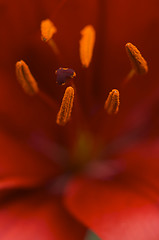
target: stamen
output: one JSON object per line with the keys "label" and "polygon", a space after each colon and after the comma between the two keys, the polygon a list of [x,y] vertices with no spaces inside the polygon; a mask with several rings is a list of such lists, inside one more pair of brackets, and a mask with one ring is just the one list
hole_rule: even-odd
{"label": "stamen", "polygon": [[22,60],[16,63],[16,71],[17,79],[24,90],[27,94],[31,95],[35,95],[39,91],[38,86],[36,81],[32,75],[29,69],[29,68],[26,63]]}
{"label": "stamen", "polygon": [[109,94],[105,103],[104,107],[108,114],[117,114],[119,110],[120,101],[119,100],[119,91],[117,89],[113,89]]}
{"label": "stamen", "polygon": [[54,25],[51,20],[47,19],[45,21],[44,19],[41,23],[41,37],[42,41],[47,42],[52,38],[53,34],[57,32],[57,30],[55,26]]}
{"label": "stamen", "polygon": [[81,33],[82,37],[80,41],[80,56],[81,62],[84,67],[88,68],[88,67],[90,63],[92,58],[93,52],[95,41],[95,33],[96,35],[94,27],[92,25],[88,25],[82,29]]}
{"label": "stamen", "polygon": [[133,68],[137,74],[141,74],[139,75],[146,74],[148,71],[148,66],[146,61],[142,56],[140,52],[133,44],[129,43],[128,42],[125,46],[127,54],[129,58]]}
{"label": "stamen", "polygon": [[55,73],[57,75],[57,79],[56,82],[60,85],[64,85],[68,79],[76,77],[76,74],[74,70],[73,69],[65,68],[60,68],[56,70]]}
{"label": "stamen", "polygon": [[59,111],[57,115],[56,123],[61,126],[67,125],[66,124],[70,119],[73,105],[74,95],[74,89],[71,87],[67,87],[65,91],[63,99],[62,98],[62,103]]}
{"label": "stamen", "polygon": [[47,19],[45,21],[44,19],[41,23],[41,37],[42,41],[47,42],[50,46],[55,54],[58,55],[59,55],[59,50],[55,42],[52,38],[53,36],[57,31],[57,29],[51,20]]}

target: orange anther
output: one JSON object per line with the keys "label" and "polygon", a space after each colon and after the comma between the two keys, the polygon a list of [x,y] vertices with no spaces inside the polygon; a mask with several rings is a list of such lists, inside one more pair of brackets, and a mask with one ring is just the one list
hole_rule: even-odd
{"label": "orange anther", "polygon": [[106,101],[105,100],[105,104],[104,107],[108,114],[117,114],[119,110],[120,101],[119,100],[119,91],[117,89],[113,89],[109,94]]}
{"label": "orange anther", "polygon": [[26,63],[22,60],[16,63],[16,71],[17,79],[24,90],[27,94],[32,95],[36,94],[37,93],[39,89],[38,88],[36,80],[35,80],[30,71],[29,68]]}
{"label": "orange anther", "polygon": [[50,40],[52,38],[53,34],[57,32],[57,30],[55,26],[54,25],[51,20],[47,19],[45,21],[44,19],[41,23],[41,37],[42,41],[46,42]]}
{"label": "orange anther", "polygon": [[56,123],[59,125],[64,126],[70,119],[73,105],[74,95],[74,89],[70,86],[71,87],[67,87],[66,89],[63,97],[61,106],[59,111],[57,115]]}
{"label": "orange anther", "polygon": [[140,52],[133,44],[129,43],[128,42],[125,46],[127,54],[129,58],[133,68],[137,74],[146,74],[148,71],[148,66],[146,61],[142,56]]}
{"label": "orange anther", "polygon": [[94,27],[92,25],[88,25],[82,29],[81,34],[82,36],[80,42],[80,57],[82,65],[87,68],[88,67],[90,63],[92,58],[93,52],[95,41],[95,33],[96,35]]}

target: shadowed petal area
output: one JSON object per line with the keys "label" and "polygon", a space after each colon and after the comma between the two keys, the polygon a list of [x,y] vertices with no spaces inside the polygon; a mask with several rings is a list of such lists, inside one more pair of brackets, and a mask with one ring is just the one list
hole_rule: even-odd
{"label": "shadowed petal area", "polygon": [[[49,108],[45,112],[45,105],[37,99],[31,99],[26,96],[20,88],[15,79],[9,83],[9,79],[12,79],[6,74],[2,74],[0,79],[2,90],[0,98],[0,144],[1,148],[0,153],[0,189],[20,188],[29,187],[33,187],[40,184],[40,185],[51,179],[53,177],[58,174],[57,164],[54,164],[55,154],[51,153],[51,155],[46,157],[46,153],[39,154],[41,148],[36,150],[31,138],[37,134],[37,139],[38,137],[38,133],[42,133],[46,139],[50,131],[51,126],[53,125],[52,121],[53,115]],[[38,113],[34,110],[38,108]],[[46,131],[46,124],[48,128]],[[50,125],[48,122],[49,119]]]}
{"label": "shadowed petal area", "polygon": [[[113,179],[105,182],[93,181],[87,178],[76,178],[69,184],[66,190],[65,203],[66,206],[73,215],[99,236],[103,240],[114,240],[118,239],[127,240],[135,240],[133,239],[148,240],[152,239],[155,240],[159,239],[159,231],[158,227],[159,215],[159,207],[158,203],[159,189],[153,183],[158,183],[157,172],[159,170],[157,161],[158,157],[157,141],[143,143],[142,146],[140,146],[130,151],[125,160],[128,161],[128,171]],[[156,168],[155,177],[152,182],[150,177]],[[131,166],[134,158],[136,168]],[[139,162],[139,167],[137,167],[137,162]],[[142,165],[143,167],[143,174],[142,171]],[[144,158],[146,163],[144,164]]]}
{"label": "shadowed petal area", "polygon": [[23,89],[18,82],[15,75],[8,74],[0,70],[0,83],[1,87],[0,104],[0,127],[11,133],[16,137],[24,138],[34,132],[50,132],[50,128],[53,129],[53,121],[52,119],[56,120],[55,115],[56,117],[56,108],[53,110],[44,102],[37,96],[31,97],[24,93]]}
{"label": "shadowed petal area", "polygon": [[50,196],[46,193],[32,193],[30,194],[22,194],[13,198],[12,201],[8,201],[1,207],[0,212],[0,239],[3,240],[14,240],[12,239],[21,240],[35,239],[42,240],[67,240],[65,239],[73,240],[75,239],[80,240],[84,238],[85,228],[70,216],[63,207],[59,198],[57,198]]}
{"label": "shadowed petal area", "polygon": [[128,174],[129,172],[134,173],[136,177],[138,176],[143,182],[143,184],[145,180],[145,184],[153,189],[156,187],[158,188],[156,189],[159,195],[159,145],[159,138],[155,139],[149,139],[144,141],[137,144],[131,146],[123,152],[120,156],[120,158],[123,158],[127,167]]}
{"label": "shadowed petal area", "polygon": [[50,179],[58,174],[58,170],[56,165],[50,160],[45,159],[44,162],[44,157],[34,151],[28,146],[19,141],[16,140],[10,136],[1,132],[0,135],[1,156],[0,161],[0,189],[10,188],[17,187],[29,187],[41,184],[46,181],[50,180]]}

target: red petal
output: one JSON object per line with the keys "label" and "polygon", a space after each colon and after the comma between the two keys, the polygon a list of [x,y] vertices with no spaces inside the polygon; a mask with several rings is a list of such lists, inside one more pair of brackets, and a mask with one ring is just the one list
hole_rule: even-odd
{"label": "red petal", "polygon": [[66,196],[65,203],[70,212],[84,224],[97,234],[102,240],[114,240],[118,239],[127,240],[127,239],[131,240],[138,239],[142,240],[159,239],[159,230],[158,226],[159,218],[159,209],[157,203],[148,196],[142,193],[142,187],[140,183],[136,182],[131,179],[125,177],[125,178],[107,182],[101,182],[93,181],[86,179],[77,179],[72,182],[68,187]]}
{"label": "red petal", "polygon": [[[57,159],[56,160],[57,151],[55,154],[52,145],[52,151],[49,156],[44,156],[48,153],[41,154],[34,150],[34,142],[32,142],[32,136],[39,132],[47,136],[50,135],[50,129],[54,130],[53,129],[54,124],[52,111],[44,105],[39,99],[33,98],[30,99],[28,96],[23,93],[15,79],[15,83],[9,75],[1,73],[1,80],[2,85],[0,99],[0,129],[2,129],[0,133],[0,143],[1,147],[0,154],[0,189],[4,189],[22,187],[32,187],[39,184],[43,184],[43,182],[47,181],[58,173],[57,167],[54,163]],[[42,150],[42,146],[38,146],[38,150]]]}
{"label": "red petal", "polygon": [[128,148],[120,155],[120,159],[124,159],[127,169],[128,173],[132,173],[144,180],[144,181],[159,187],[159,139],[148,139],[150,140],[146,140]]}
{"label": "red petal", "polygon": [[0,156],[0,189],[12,188],[19,187],[29,187],[41,184],[44,182],[49,180],[58,173],[57,168],[54,163],[50,160],[46,159],[38,153],[34,152],[30,147],[23,143],[1,132],[0,135],[0,143],[1,147]]}
{"label": "red petal", "polygon": [[[20,137],[25,137],[34,132],[46,133],[50,132],[50,127],[53,131],[55,127],[54,121],[56,120],[56,108],[53,110],[48,106],[37,96],[31,97],[24,93],[21,87],[17,81],[15,74],[13,75],[3,72],[5,71],[0,71],[1,94],[0,95],[0,127],[8,131],[15,136],[20,135]],[[15,71],[15,64],[14,69]]]}
{"label": "red petal", "polygon": [[42,240],[67,240],[65,239],[74,240],[80,240],[84,238],[85,228],[69,215],[64,208],[61,203],[60,199],[55,197],[49,196],[45,193],[39,193],[37,194],[28,194],[15,197],[12,201],[9,201],[1,206],[0,213],[0,239],[3,240],[14,240],[12,239],[21,240],[35,239]]}

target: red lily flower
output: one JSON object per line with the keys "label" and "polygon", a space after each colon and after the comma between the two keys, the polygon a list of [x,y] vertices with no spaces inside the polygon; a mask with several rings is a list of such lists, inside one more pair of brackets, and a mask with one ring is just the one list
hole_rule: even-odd
{"label": "red lily flower", "polygon": [[[1,19],[1,47],[0,74],[1,84],[0,107],[0,141],[1,145],[0,164],[0,186],[1,190],[0,211],[1,220],[0,229],[0,236],[1,240],[22,239],[55,239],[59,240],[70,239],[91,239],[88,229],[104,240],[121,239],[132,239],[146,240],[159,238],[158,223],[159,218],[158,201],[158,171],[159,167],[158,160],[159,156],[158,139],[159,130],[158,125],[159,116],[158,111],[159,92],[157,64],[158,54],[158,2],[154,0],[150,2],[140,1],[112,1],[84,0],[25,1],[1,1],[0,5]],[[68,67],[75,70],[77,76],[74,80],[75,96],[71,119],[65,126],[57,126],[56,118],[64,91],[70,82],[63,86],[57,85],[54,71],[61,67]],[[53,103],[53,109],[37,96],[29,96],[24,93],[16,81],[15,70],[15,63],[21,59],[26,61],[40,88]],[[142,76],[135,75],[133,79],[122,89],[122,83],[130,67],[123,45],[130,41],[138,46],[148,62],[149,68],[149,74]],[[83,68],[80,61],[79,48],[80,32],[87,25],[92,25],[96,32],[96,40],[92,60],[88,68]],[[52,19],[58,31],[53,38],[60,52],[60,58],[51,52],[49,46],[40,39],[40,22],[47,18]],[[109,92],[114,88],[119,90],[121,103],[117,114],[109,116],[104,109],[104,103]]]}

